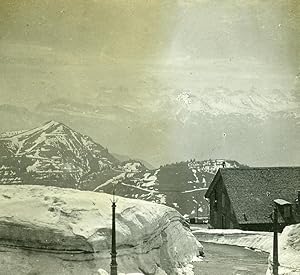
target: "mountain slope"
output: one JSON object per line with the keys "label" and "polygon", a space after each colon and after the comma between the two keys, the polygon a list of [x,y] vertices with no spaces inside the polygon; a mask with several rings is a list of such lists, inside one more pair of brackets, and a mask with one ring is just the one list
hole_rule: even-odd
{"label": "mountain slope", "polygon": [[[132,158],[128,156],[114,153],[111,154],[116,158],[121,161],[128,161],[132,160]],[[138,158],[136,158],[134,159],[142,163],[146,168],[150,170],[154,170],[156,168],[153,165],[146,161]]]}
{"label": "mountain slope", "polygon": [[81,134],[73,130],[64,124],[53,121],[50,121],[42,126],[30,130],[22,131],[7,132],[0,135],[0,149],[1,153],[0,164],[0,182],[3,184],[28,183],[33,184],[41,184],[82,189],[90,189],[86,182],[89,177],[104,174],[104,181],[116,174],[118,174],[128,169],[128,163],[122,163],[112,155],[102,146],[96,143],[89,137]]}
{"label": "mountain slope", "polygon": [[208,204],[204,197],[207,188],[218,168],[223,166],[230,167],[241,167],[242,165],[235,161],[225,160],[213,160],[199,161],[193,160],[165,165],[157,169],[148,170],[141,161],[127,160],[122,162],[109,153],[107,149],[96,143],[92,139],[73,130],[64,124],[53,121],[50,121],[40,127],[29,130],[8,132],[0,134],[0,184],[33,184],[66,187],[84,190],[91,190],[111,193],[115,190],[116,194],[124,197],[141,199],[167,205],[175,208],[184,215],[191,216],[208,216]]}
{"label": "mountain slope", "polygon": [[103,192],[112,193],[114,188],[116,194],[121,196],[152,201],[170,206],[175,208],[182,214],[190,217],[197,216],[204,217],[208,216],[208,203],[204,197],[204,195],[217,170],[224,165],[227,167],[246,167],[237,162],[230,160],[209,160],[201,161],[192,160],[184,162],[170,164],[162,166],[158,169],[135,173],[123,173],[98,186],[94,191],[98,191],[102,190]]}

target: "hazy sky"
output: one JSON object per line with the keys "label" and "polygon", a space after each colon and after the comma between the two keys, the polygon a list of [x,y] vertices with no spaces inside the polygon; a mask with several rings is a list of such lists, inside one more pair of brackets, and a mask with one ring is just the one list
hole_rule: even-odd
{"label": "hazy sky", "polygon": [[[163,0],[116,1],[108,0],[0,0],[0,104],[11,104],[37,112],[36,107],[41,103],[49,107],[46,117],[54,117],[78,126],[113,151],[145,158],[156,164],[188,158],[229,157],[254,165],[287,164],[299,164],[299,136],[300,26],[300,2],[296,0],[245,1]],[[79,123],[86,120],[88,115],[96,127],[103,126],[101,134]],[[68,118],[57,114],[57,103],[67,105]],[[262,155],[253,154],[253,149],[258,147],[257,142],[267,151]],[[240,146],[245,146],[245,136],[252,137],[246,152],[241,153]],[[118,128],[127,141],[119,142]],[[126,117],[128,125],[124,126],[123,111],[128,113]],[[274,154],[284,160],[274,162]],[[247,123],[252,124],[242,132],[241,128]],[[102,131],[113,132],[115,137],[108,134],[104,135]],[[224,132],[232,133],[230,141],[230,133],[225,141]],[[273,117],[281,113],[280,121]]]}

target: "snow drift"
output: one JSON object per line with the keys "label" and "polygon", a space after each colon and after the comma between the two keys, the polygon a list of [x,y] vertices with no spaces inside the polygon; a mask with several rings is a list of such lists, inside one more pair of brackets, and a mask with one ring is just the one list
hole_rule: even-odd
{"label": "snow drift", "polygon": [[[289,226],[285,227],[279,239],[279,264],[280,262],[279,271],[279,275],[300,275],[300,224],[296,224]],[[268,275],[272,274],[272,251],[269,258],[269,267],[266,274]]]}
{"label": "snow drift", "polygon": [[251,231],[245,231],[237,229],[208,229],[204,228],[192,227],[193,234],[196,236],[199,241],[204,242],[208,242],[220,244],[233,245],[243,247],[247,247],[255,250],[256,249],[261,250],[265,252],[269,252],[272,248],[273,242],[273,232]]}
{"label": "snow drift", "polygon": [[[1,274],[81,274],[97,274],[100,269],[109,271],[110,257],[111,222],[111,196],[107,194],[52,187],[26,185],[22,186],[10,185],[12,186],[0,186],[0,266]],[[117,243],[119,272],[126,273],[165,274],[179,274],[190,261],[202,251],[201,245],[186,226],[183,217],[175,210],[165,206],[148,202],[117,197],[116,221],[117,231]]]}

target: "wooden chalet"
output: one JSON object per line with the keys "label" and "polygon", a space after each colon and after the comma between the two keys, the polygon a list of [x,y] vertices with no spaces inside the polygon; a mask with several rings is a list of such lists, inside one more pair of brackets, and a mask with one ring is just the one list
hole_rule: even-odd
{"label": "wooden chalet", "polygon": [[280,219],[281,229],[287,224],[300,222],[300,167],[272,167],[268,168],[220,168],[211,183],[205,195],[210,201],[210,225],[214,228],[237,228],[245,230],[268,231],[272,231],[272,215],[275,199],[279,203],[288,201],[290,207],[285,207],[284,213],[281,211]]}

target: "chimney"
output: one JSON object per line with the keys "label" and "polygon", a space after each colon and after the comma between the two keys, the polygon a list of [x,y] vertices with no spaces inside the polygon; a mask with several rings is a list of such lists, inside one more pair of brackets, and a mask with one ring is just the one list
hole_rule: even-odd
{"label": "chimney", "polygon": [[223,161],[222,166],[224,169],[226,167],[226,163],[227,162]]}

